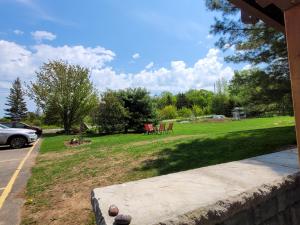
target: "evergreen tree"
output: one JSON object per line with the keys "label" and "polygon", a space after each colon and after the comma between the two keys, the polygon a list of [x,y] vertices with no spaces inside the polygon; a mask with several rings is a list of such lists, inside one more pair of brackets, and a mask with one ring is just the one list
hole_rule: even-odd
{"label": "evergreen tree", "polygon": [[25,100],[24,99],[25,92],[22,90],[21,82],[19,78],[17,78],[13,83],[11,88],[10,89],[10,93],[8,97],[7,98],[7,102],[5,105],[9,107],[6,110],[5,108],[7,118],[9,118],[12,120],[19,120],[26,117],[27,113],[27,109]]}
{"label": "evergreen tree", "polygon": [[268,65],[267,69],[270,69],[274,74],[274,71],[281,71],[280,75],[285,76],[289,74],[286,42],[284,33],[278,31],[270,27],[261,21],[253,25],[251,24],[244,24],[240,19],[240,9],[231,4],[228,0],[206,0],[206,5],[209,10],[220,12],[223,16],[216,17],[214,23],[211,28],[211,33],[220,37],[216,44],[216,46],[225,51],[233,46],[235,50],[233,54],[229,54],[225,59],[230,62],[248,62],[254,65],[264,63]]}
{"label": "evergreen tree", "polygon": [[189,104],[188,100],[185,94],[184,93],[180,93],[176,95],[177,100],[176,105],[177,109],[181,109],[185,107],[188,108],[190,107]]}
{"label": "evergreen tree", "polygon": [[[278,31],[261,21],[255,24],[244,24],[240,18],[240,9],[236,7],[227,0],[206,0],[206,5],[209,10],[220,12],[222,16],[217,16],[214,23],[211,28],[211,33],[219,37],[216,46],[225,51],[229,49],[234,50],[233,52],[228,54],[225,58],[226,61],[236,63],[245,62],[249,63],[253,66],[257,66],[265,73],[263,74],[267,77],[259,76],[264,80],[272,81],[271,91],[265,92],[265,99],[274,99],[273,103],[278,106],[277,109],[283,113],[289,112],[292,108],[291,93],[287,48],[285,34],[279,31]],[[276,99],[273,90],[276,90],[276,96],[280,96]],[[255,76],[258,73],[251,73]],[[261,83],[260,87],[265,88]],[[252,79],[251,75],[248,79]],[[262,107],[266,109],[269,107]]]}
{"label": "evergreen tree", "polygon": [[138,132],[143,131],[144,124],[147,123],[157,123],[157,117],[153,102],[147,90],[142,88],[131,88],[127,89],[118,91],[118,96],[120,100],[124,103],[125,108],[128,113],[128,115],[126,123],[125,131],[132,130]]}

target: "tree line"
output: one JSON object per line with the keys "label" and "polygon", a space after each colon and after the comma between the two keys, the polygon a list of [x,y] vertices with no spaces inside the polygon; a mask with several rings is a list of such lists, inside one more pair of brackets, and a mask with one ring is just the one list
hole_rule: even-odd
{"label": "tree line", "polygon": [[[26,85],[27,91],[23,90],[20,79],[16,79],[12,85],[7,103],[6,117],[12,120],[20,120],[37,121],[42,119],[42,123],[59,125],[63,127],[66,133],[70,133],[72,129],[84,121],[97,125],[100,131],[106,133],[136,131],[141,132],[145,123],[157,123],[159,120],[196,117],[213,114],[220,114],[230,117],[234,107],[244,107],[249,116],[286,115],[292,114],[292,103],[289,89],[285,90],[286,94],[282,96],[282,90],[287,84],[282,80],[278,83],[275,77],[269,76],[263,71],[259,69],[236,71],[232,80],[228,82],[224,79],[219,79],[215,84],[215,91],[202,90],[192,90],[176,94],[169,92],[164,92],[157,96],[151,96],[147,90],[142,88],[131,88],[117,91],[107,90],[99,95],[90,79],[89,70],[78,65],[71,65],[62,61],[51,61],[44,64],[36,74],[36,80]],[[35,102],[38,108],[42,111],[40,116],[35,113],[28,113],[24,97],[26,93]]]}

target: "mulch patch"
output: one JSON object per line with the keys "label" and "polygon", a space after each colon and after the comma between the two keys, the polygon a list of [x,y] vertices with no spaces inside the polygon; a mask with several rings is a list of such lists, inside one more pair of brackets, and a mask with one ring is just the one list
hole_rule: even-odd
{"label": "mulch patch", "polygon": [[86,145],[91,144],[91,140],[83,140],[83,141],[71,143],[70,141],[65,141],[64,144],[65,146],[70,147],[74,147]]}

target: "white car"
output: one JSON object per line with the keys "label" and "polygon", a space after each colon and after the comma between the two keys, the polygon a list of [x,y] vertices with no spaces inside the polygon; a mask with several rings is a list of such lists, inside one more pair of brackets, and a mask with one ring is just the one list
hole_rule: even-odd
{"label": "white car", "polygon": [[0,124],[0,145],[9,145],[13,148],[22,148],[31,143],[35,142],[38,138],[35,130],[22,129],[14,128],[10,128]]}

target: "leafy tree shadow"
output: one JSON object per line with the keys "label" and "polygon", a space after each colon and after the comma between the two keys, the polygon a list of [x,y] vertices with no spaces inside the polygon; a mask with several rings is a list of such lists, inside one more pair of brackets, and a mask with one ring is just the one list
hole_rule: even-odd
{"label": "leafy tree shadow", "polygon": [[156,170],[159,175],[182,171],[216,164],[239,160],[265,154],[280,150],[280,148],[297,144],[296,143],[294,126],[289,126],[287,127],[282,127],[232,132],[224,136],[220,136],[215,138],[199,139],[188,142],[181,143],[172,148],[166,148],[154,155],[154,159],[144,161],[141,167],[134,169],[140,171]]}

